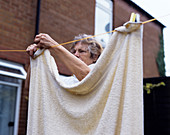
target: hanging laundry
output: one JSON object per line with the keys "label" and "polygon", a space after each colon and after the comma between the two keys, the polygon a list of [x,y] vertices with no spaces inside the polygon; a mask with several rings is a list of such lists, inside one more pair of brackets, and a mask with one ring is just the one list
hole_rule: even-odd
{"label": "hanging laundry", "polygon": [[49,51],[45,50],[43,54],[39,56],[35,59],[31,59],[31,77],[30,82],[29,103],[28,120],[27,135],[143,135],[143,77],[142,46],[143,25],[140,23],[127,23],[124,25],[114,30],[116,30],[111,37],[110,41],[100,57],[92,71],[80,82],[70,85],[65,82],[60,80],[59,74],[54,60]]}

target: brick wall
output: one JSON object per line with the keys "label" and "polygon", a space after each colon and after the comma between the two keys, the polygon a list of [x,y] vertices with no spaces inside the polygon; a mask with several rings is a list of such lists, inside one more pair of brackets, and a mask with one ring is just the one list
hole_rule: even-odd
{"label": "brick wall", "polygon": [[93,34],[94,28],[94,11],[95,4],[94,6],[94,1],[88,0],[84,1],[74,0],[69,1],[67,0],[57,0],[59,1],[54,0],[48,1],[50,0],[45,0],[41,2],[41,6],[40,23],[40,32],[42,32],[50,34],[54,39],[60,43],[68,41],[73,40],[74,36],[80,33],[82,33]]}
{"label": "brick wall", "polygon": [[[1,0],[0,3],[0,49],[26,49],[26,48],[33,40],[35,31],[35,27],[36,7],[36,1],[32,0]],[[25,135],[26,133],[27,113],[27,101],[29,101],[25,98],[28,96],[28,91],[24,89],[22,89],[21,98],[20,110],[19,127],[19,135]],[[29,58],[25,52],[19,53],[13,52],[15,53],[0,52],[0,58],[3,59],[23,64],[26,68],[29,62]],[[23,88],[24,86],[24,81],[23,83]]]}
{"label": "brick wall", "polygon": [[[48,1],[50,0],[45,0],[41,2],[40,24],[40,32],[49,34],[51,37],[55,39],[58,43],[62,43],[73,40],[75,35],[77,35],[81,33],[92,34],[93,36],[94,30],[94,21],[95,5],[95,1],[89,0],[84,1],[76,0],[69,1],[67,0],[57,0],[59,1],[54,0]],[[56,61],[59,68],[60,73],[65,74],[71,74],[68,70],[60,61]],[[65,45],[66,48],[69,49],[70,45]]]}
{"label": "brick wall", "polygon": [[[32,0],[26,1],[28,0],[1,0],[0,3],[0,49],[24,49],[31,43],[34,36],[35,26],[36,5],[36,1]],[[3,53],[1,52],[0,54],[0,58],[9,60],[20,63],[25,64],[28,62],[28,56],[24,53]]]}

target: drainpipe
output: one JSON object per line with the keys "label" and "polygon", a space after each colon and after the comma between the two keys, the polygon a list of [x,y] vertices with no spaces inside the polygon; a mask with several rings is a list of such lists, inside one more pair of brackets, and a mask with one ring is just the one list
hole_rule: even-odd
{"label": "drainpipe", "polygon": [[40,18],[39,20],[40,16],[40,12],[41,0],[37,0],[37,6],[36,19],[36,23],[35,30],[35,34],[36,36],[39,32],[39,22]]}

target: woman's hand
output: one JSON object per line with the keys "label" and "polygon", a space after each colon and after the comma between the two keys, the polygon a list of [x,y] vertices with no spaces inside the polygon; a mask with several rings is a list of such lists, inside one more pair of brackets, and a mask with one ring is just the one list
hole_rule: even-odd
{"label": "woman's hand", "polygon": [[27,47],[26,52],[27,52],[29,56],[33,57],[35,52],[37,51],[37,44],[31,44],[31,45]]}
{"label": "woman's hand", "polygon": [[36,43],[38,48],[43,48],[48,49],[52,47],[53,46],[57,45],[58,43],[49,36],[48,34],[41,33],[37,35],[36,36],[34,40],[34,43]]}
{"label": "woman's hand", "polygon": [[53,46],[58,45],[59,44],[48,35],[48,34],[41,33],[37,35],[36,36],[34,40],[34,44],[32,44],[29,46],[28,46],[26,50],[29,56],[33,57],[35,52],[37,51],[37,48],[43,49],[42,48],[48,49],[52,47]]}

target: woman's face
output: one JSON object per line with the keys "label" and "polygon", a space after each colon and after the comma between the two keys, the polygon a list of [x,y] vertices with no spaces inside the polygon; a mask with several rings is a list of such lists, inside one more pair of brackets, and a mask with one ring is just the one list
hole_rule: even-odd
{"label": "woman's face", "polygon": [[89,51],[88,46],[87,44],[83,44],[80,42],[78,42],[75,46],[72,52],[73,54],[74,55],[88,65],[92,64],[93,62],[94,64],[94,59],[90,58],[90,56],[91,56]]}

